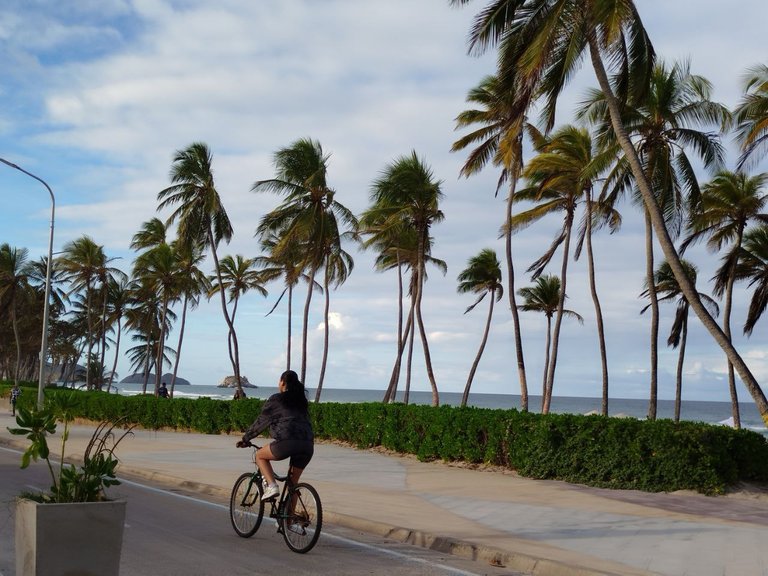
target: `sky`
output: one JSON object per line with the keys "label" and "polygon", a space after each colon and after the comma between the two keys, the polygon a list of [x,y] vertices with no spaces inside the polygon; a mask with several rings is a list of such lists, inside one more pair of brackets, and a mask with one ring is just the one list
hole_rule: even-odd
{"label": "sky", "polygon": [[[451,144],[466,132],[455,130],[455,117],[468,107],[466,94],[494,69],[495,55],[468,56],[466,39],[473,19],[485,1],[453,9],[446,0],[391,0],[384,2],[349,0],[71,0],[6,0],[0,10],[0,156],[45,180],[55,193],[54,253],[68,242],[87,234],[127,273],[135,256],[128,244],[144,222],[157,216],[157,193],[168,186],[173,155],[194,142],[205,142],[212,151],[216,185],[235,230],[231,243],[219,246],[219,255],[259,255],[254,233],[261,217],[279,204],[280,197],[250,192],[253,182],[274,177],[273,153],[302,137],[318,140],[329,157],[328,181],[339,201],[358,215],[368,207],[371,182],[394,160],[415,151],[441,182],[443,222],[433,227],[433,256],[447,261],[447,275],[430,269],[422,307],[439,392],[462,392],[486,322],[488,298],[466,315],[476,296],[457,294],[457,276],[481,249],[494,248],[503,263],[504,245],[498,234],[504,211],[504,194],[494,195],[498,171],[491,166],[469,180],[458,176],[467,154],[450,152]],[[743,75],[749,67],[765,62],[764,1],[644,0],[636,3],[657,52],[665,61],[690,59],[692,71],[712,81],[714,99],[734,108],[742,93]],[[331,294],[330,351],[324,387],[385,389],[396,354],[397,275],[373,271],[374,255],[349,247],[356,264],[348,281]],[[606,324],[611,397],[647,399],[649,387],[649,314],[640,315],[645,264],[643,226],[639,210],[627,203],[620,232],[596,235],[597,283]],[[585,324],[564,320],[554,390],[555,395],[600,397],[601,373],[594,315],[584,259],[569,264],[567,307],[583,315]],[[286,309],[283,303],[267,317],[283,287],[275,283],[265,298],[250,292],[240,301],[236,321],[243,375],[257,385],[274,385],[285,366]],[[0,241],[28,249],[33,260],[47,253],[52,201],[42,184],[23,174],[0,164]],[[217,384],[232,371],[227,352],[227,328],[217,299],[189,314],[178,374],[196,384]],[[519,394],[511,316],[506,295],[495,310],[489,339],[472,386],[474,393]],[[726,358],[692,315],[683,387],[683,399],[727,400]],[[749,339],[740,335],[750,291],[739,286],[733,315],[734,341],[760,383],[768,379],[764,318]],[[562,221],[548,218],[513,237],[517,288],[533,284],[524,270],[546,250]],[[540,393],[546,324],[541,314],[521,313],[529,393]],[[669,303],[661,308],[659,398],[673,399],[677,351],[665,346],[675,308]],[[307,387],[315,388],[319,375],[323,328],[321,297],[315,297],[310,319]],[[573,122],[573,107],[596,82],[588,66],[575,77],[558,105],[557,125]],[[685,254],[699,267],[699,290],[706,293],[718,259],[699,245]],[[299,367],[301,317],[305,288],[300,286],[295,299],[293,368]],[[412,390],[429,390],[421,348],[417,341]],[[132,372],[122,353],[117,370],[121,379]],[[728,168],[734,168],[737,154],[729,138]],[[549,272],[559,274],[559,254]],[[168,343],[175,348],[178,332],[172,332]],[[739,398],[751,401],[742,386]],[[754,170],[768,170],[765,161]]]}

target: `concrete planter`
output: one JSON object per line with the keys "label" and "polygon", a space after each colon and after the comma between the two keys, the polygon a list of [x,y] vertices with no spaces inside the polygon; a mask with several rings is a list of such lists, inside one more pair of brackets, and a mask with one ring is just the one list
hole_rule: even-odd
{"label": "concrete planter", "polygon": [[16,576],[57,576],[71,574],[82,576],[118,576],[126,508],[126,501],[115,501],[84,503],[40,504],[30,500],[18,499],[16,509],[15,534]]}

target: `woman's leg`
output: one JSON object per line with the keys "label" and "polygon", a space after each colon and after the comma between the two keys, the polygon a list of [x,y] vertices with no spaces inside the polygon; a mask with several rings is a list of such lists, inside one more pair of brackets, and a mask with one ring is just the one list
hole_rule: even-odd
{"label": "woman's leg", "polygon": [[275,459],[269,443],[259,449],[256,453],[256,462],[266,483],[269,484],[275,484],[275,479],[271,461]]}

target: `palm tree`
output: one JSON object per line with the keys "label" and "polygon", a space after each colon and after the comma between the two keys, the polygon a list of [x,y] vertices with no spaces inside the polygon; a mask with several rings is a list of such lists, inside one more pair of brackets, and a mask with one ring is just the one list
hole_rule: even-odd
{"label": "palm tree", "polygon": [[[403,279],[404,270],[411,269],[409,295],[413,295],[412,289],[415,279],[416,255],[418,248],[418,238],[415,230],[404,221],[399,223],[388,221],[389,212],[380,205],[374,205],[365,210],[360,219],[360,228],[361,234],[368,237],[363,243],[363,248],[376,250],[378,254],[375,261],[375,269],[379,272],[396,269],[398,274],[397,354],[383,402],[390,403],[395,401],[401,372],[402,358],[406,343],[410,344],[407,364],[405,393],[403,401],[408,404],[411,375],[412,340],[409,336],[413,331],[412,314],[409,315],[404,328],[403,323],[404,312],[403,307],[404,292]],[[431,256],[431,239],[426,257],[426,263],[435,265],[444,275],[447,271],[447,266],[444,261]]]}
{"label": "palm tree", "polygon": [[476,301],[465,310],[465,315],[473,309],[489,294],[489,310],[481,343],[469,373],[462,398],[461,404],[462,408],[467,405],[471,385],[485,347],[489,333],[494,307],[494,302],[500,300],[503,296],[503,288],[500,264],[494,250],[485,248],[475,256],[469,259],[467,268],[460,273],[457,279],[459,283],[457,291],[462,294],[472,292],[479,295]]}
{"label": "palm tree", "polygon": [[[280,240],[279,234],[272,232],[261,238],[260,243],[266,254],[255,258],[255,264],[260,269],[262,277],[265,283],[282,278],[285,286],[283,290],[273,306],[267,314],[268,316],[276,309],[283,297],[287,295],[287,333],[286,370],[291,369],[292,331],[292,317],[293,291],[300,278],[308,282],[310,278],[301,270],[302,248],[299,244],[289,245],[280,250],[276,250]],[[316,289],[320,288],[316,282]]]}
{"label": "palm tree", "polygon": [[179,277],[177,288],[183,300],[182,309],[182,315],[179,327],[179,335],[170,386],[169,395],[173,398],[186,325],[187,309],[194,309],[198,306],[201,295],[207,294],[210,288],[210,284],[207,275],[199,268],[205,258],[202,249],[198,246],[191,247],[177,241],[172,244],[177,262]]}
{"label": "palm tree", "polygon": [[126,313],[128,307],[133,297],[133,290],[135,283],[125,278],[110,278],[107,287],[108,293],[107,300],[108,304],[107,323],[108,326],[116,326],[116,340],[114,358],[112,368],[109,372],[108,392],[110,391],[116,372],[119,355],[122,330],[122,321]]}
{"label": "palm tree", "polygon": [[[689,303],[681,291],[679,284],[667,262],[662,262],[654,274],[655,292],[659,297],[659,301],[672,301],[677,298],[676,314],[667,341],[668,346],[679,349],[676,377],[676,389],[674,411],[674,421],[679,422],[681,409],[682,383],[683,370],[688,330]],[[715,317],[719,314],[719,308],[716,302],[706,294],[700,293],[699,296]],[[684,259],[683,264],[688,272],[689,276],[695,285],[698,272],[696,266]],[[650,291],[647,284],[641,296],[648,297]],[[640,313],[644,313],[650,305],[642,309]]]}
{"label": "palm tree", "polygon": [[[673,238],[678,236],[684,220],[686,205],[695,206],[700,197],[700,188],[687,150],[692,149],[703,161],[706,169],[722,166],[724,153],[717,134],[699,130],[695,127],[725,126],[730,115],[726,107],[711,100],[712,85],[702,77],[691,73],[689,63],[676,63],[670,69],[661,62],[654,67],[647,96],[637,103],[628,103],[623,110],[623,123],[634,143],[649,180],[653,183],[655,198],[663,213],[666,226]],[[651,353],[649,419],[655,419],[657,408],[659,306],[654,287],[654,269],[653,230],[649,214],[636,188],[634,198],[643,211],[645,218],[646,262],[646,285],[650,297],[651,317],[650,352]],[[592,90],[578,115],[596,125],[599,140],[604,148],[612,151],[617,147],[605,96],[600,90]],[[604,193],[606,202],[613,206],[635,182],[626,157],[620,157],[605,186]]]}
{"label": "palm tree", "polygon": [[[561,302],[556,316],[551,351],[552,355],[548,365],[546,402],[543,411],[548,413],[558,354],[559,338],[562,321],[571,238],[576,212],[581,200],[592,188],[593,182],[609,161],[605,156],[593,156],[591,137],[587,130],[565,125],[548,138],[531,129],[539,154],[530,161],[523,173],[530,186],[515,193],[514,202],[525,201],[534,202],[533,207],[514,216],[510,222],[510,229],[517,231],[550,214],[563,213],[563,224],[546,253],[530,266],[528,271],[533,273],[532,279],[536,279],[551,261],[560,246],[563,250],[560,277],[562,285],[560,292]],[[601,350],[605,351],[605,338],[601,333]],[[607,365],[603,364],[603,373],[607,375]],[[606,358],[604,351],[600,357]],[[591,221],[591,213],[587,219]]]}
{"label": "palm tree", "polygon": [[734,119],[736,124],[737,138],[741,144],[742,153],[739,159],[737,167],[740,171],[751,161],[756,161],[764,156],[768,142],[768,65],[762,64],[748,69],[744,79],[744,94],[734,113]]}
{"label": "palm tree", "polygon": [[740,280],[747,280],[750,287],[754,286],[754,291],[751,299],[746,321],[743,328],[745,335],[751,335],[757,322],[761,317],[768,304],[768,226],[762,225],[745,232],[741,254],[735,272],[735,279]]}
{"label": "palm tree", "polygon": [[19,331],[19,322],[17,312],[22,302],[30,297],[31,290],[28,280],[30,265],[28,261],[28,249],[11,247],[8,243],[3,243],[0,248],[0,316],[4,316],[9,308],[16,348],[16,359],[14,373],[14,384],[18,384],[22,355],[22,349]]}
{"label": "palm tree", "polygon": [[469,92],[466,100],[478,107],[464,111],[456,117],[456,129],[479,125],[481,126],[453,143],[451,151],[458,151],[477,144],[470,154],[461,171],[461,175],[468,177],[480,171],[489,161],[502,168],[495,194],[508,180],[509,188],[506,205],[505,223],[502,228],[505,241],[505,252],[508,277],[508,297],[513,320],[515,346],[521,397],[521,411],[528,411],[528,392],[518,308],[516,298],[511,229],[506,224],[512,219],[512,205],[516,187],[522,168],[522,139],[527,107],[526,91],[518,86],[509,90],[509,82],[503,82],[498,76],[492,75],[484,78],[479,85]]}
{"label": "palm tree", "polygon": [[[216,283],[216,277],[209,278],[210,286],[208,293],[209,298],[222,291],[228,293],[228,301],[232,304],[231,319],[233,328],[240,297],[253,289],[265,298],[269,294],[263,286],[263,278],[260,271],[255,268],[255,258],[246,258],[239,254],[234,257],[227,255],[220,260],[220,283]],[[236,361],[233,355],[232,340],[230,333],[229,346],[229,352],[232,362]]]}
{"label": "palm tree", "polygon": [[323,263],[323,251],[335,232],[357,229],[357,220],[351,211],[335,199],[335,191],[328,186],[327,175],[329,156],[324,153],[320,142],[310,139],[300,139],[277,151],[274,156],[275,178],[255,182],[252,187],[253,192],[272,192],[286,196],[283,201],[275,210],[263,217],[257,229],[257,236],[268,237],[270,233],[279,234],[280,238],[273,252],[278,258],[293,245],[300,245],[305,252],[301,264],[301,270],[308,270],[308,291],[304,309],[302,343],[301,382],[305,381],[306,376],[309,311],[317,272]]}
{"label": "palm tree", "polygon": [[[557,276],[544,274],[538,277],[534,286],[524,287],[519,290],[519,294],[524,300],[520,310],[539,312],[544,314],[547,320],[547,327],[542,385],[542,412],[543,414],[550,404],[552,391],[548,384],[549,365],[551,361],[552,327],[552,317],[561,310],[562,292],[560,280]],[[576,312],[566,309],[562,309],[562,315],[575,318],[582,324],[584,319]]]}
{"label": "palm tree", "polygon": [[[574,75],[587,52],[601,90],[605,95],[613,131],[629,165],[663,252],[693,310],[736,368],[755,402],[764,422],[768,425],[768,400],[754,376],[727,336],[699,299],[696,290],[687,277],[672,239],[666,227],[661,209],[655,199],[651,181],[645,173],[643,164],[622,121],[622,103],[641,101],[647,90],[655,59],[655,53],[634,2],[630,0],[495,0],[477,16],[470,33],[469,51],[480,54],[490,46],[500,45],[499,69],[514,71],[515,84],[530,87],[530,93],[541,97],[546,129],[553,127],[558,98],[566,84]],[[621,73],[616,90],[611,84],[606,64]],[[454,5],[466,5],[471,0],[449,0]]]}
{"label": "palm tree", "polygon": [[[166,227],[178,220],[178,238],[184,244],[191,247],[210,248],[214,263],[214,267],[218,282],[222,283],[217,247],[222,240],[229,242],[233,233],[232,226],[215,185],[212,167],[212,154],[205,143],[195,142],[185,149],[177,151],[174,157],[170,177],[173,184],[158,193],[158,211],[170,206],[177,206],[166,221]],[[222,311],[228,327],[233,349],[233,358],[232,365],[238,389],[242,391],[239,370],[239,348],[233,324],[228,314],[224,291],[220,292]]]}
{"label": "palm tree", "polygon": [[[744,234],[750,220],[756,220],[764,224],[768,222],[768,213],[763,212],[768,205],[768,192],[764,189],[768,180],[768,173],[762,173],[751,177],[742,172],[722,171],[703,187],[701,200],[691,217],[690,225],[690,233],[681,246],[681,252],[692,244],[706,238],[709,251],[714,253],[729,245],[730,248],[723,258],[723,263],[716,273],[714,294],[719,297],[725,295],[723,318],[723,330],[730,341],[731,336],[730,320],[732,308],[733,290]],[[734,366],[729,357],[728,362],[728,376],[734,422],[735,427],[740,427],[740,420],[737,390],[735,385]]]}
{"label": "palm tree", "polygon": [[341,248],[341,235],[336,235],[337,241],[333,242],[326,250],[323,290],[324,294],[324,330],[323,349],[320,373],[315,394],[315,402],[319,402],[323,386],[329,348],[330,304],[330,292],[331,286],[337,288],[345,282],[354,267],[354,262],[351,256]]}
{"label": "palm tree", "polygon": [[179,298],[180,291],[179,287],[182,277],[173,248],[168,243],[162,243],[139,256],[134,263],[133,277],[141,281],[144,288],[151,291],[159,298],[160,306],[159,329],[155,359],[156,368],[154,393],[157,394],[160,386],[164,363],[164,353],[168,322],[168,313],[170,305]]}
{"label": "palm tree", "polygon": [[[70,282],[70,289],[67,296],[83,291],[85,299],[85,312],[87,320],[87,335],[86,346],[87,352],[86,365],[91,366],[93,347],[95,343],[94,332],[94,298],[97,294],[99,280],[103,282],[109,273],[117,274],[122,272],[107,265],[114,259],[106,257],[103,246],[97,245],[90,236],[85,235],[64,245],[63,253],[58,260],[58,265],[61,269],[63,277]],[[86,388],[91,389],[93,384],[88,374],[86,378]]]}
{"label": "palm tree", "polygon": [[432,390],[432,405],[439,406],[439,394],[433,371],[430,353],[421,308],[425,278],[425,265],[431,250],[431,226],[445,218],[439,208],[439,202],[442,195],[440,181],[435,181],[432,171],[413,151],[410,155],[399,157],[385,167],[381,174],[372,184],[370,198],[372,202],[372,218],[381,224],[384,229],[394,226],[396,230],[406,227],[412,228],[416,232],[417,246],[413,266],[414,278],[411,300],[411,316],[418,325],[423,348],[427,373]]}

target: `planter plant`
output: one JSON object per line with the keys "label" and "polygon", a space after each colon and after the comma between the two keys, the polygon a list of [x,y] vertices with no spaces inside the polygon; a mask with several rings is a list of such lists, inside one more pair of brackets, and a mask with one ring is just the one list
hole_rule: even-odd
{"label": "planter plant", "polygon": [[[24,493],[17,501],[15,541],[17,576],[46,576],[56,574],[71,574],[109,576],[118,575],[126,502],[107,499],[106,488],[120,483],[116,476],[118,461],[114,451],[122,440],[132,432],[132,427],[122,431],[119,422],[103,422],[98,424],[84,450],[81,463],[75,464],[64,462],[65,452],[73,416],[74,399],[73,395],[57,394],[42,410],[19,407],[16,418],[17,428],[7,428],[11,434],[26,436],[30,443],[22,456],[21,469],[27,468],[32,461],[45,460],[53,483],[47,492]],[[57,464],[52,463],[48,437],[56,433],[58,424],[63,424],[60,445],[60,458]]]}

